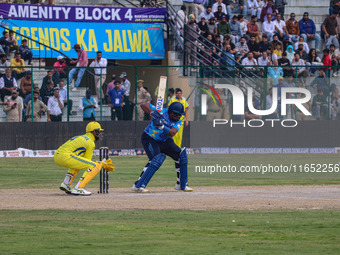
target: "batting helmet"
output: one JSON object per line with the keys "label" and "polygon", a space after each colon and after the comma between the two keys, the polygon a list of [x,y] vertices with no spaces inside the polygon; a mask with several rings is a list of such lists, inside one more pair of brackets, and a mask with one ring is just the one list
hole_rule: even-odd
{"label": "batting helmet", "polygon": [[86,129],[86,133],[94,131],[104,131],[101,127],[101,125],[97,122],[91,122],[87,124]]}
{"label": "batting helmet", "polygon": [[173,112],[183,115],[185,115],[184,106],[179,102],[175,102],[171,104],[168,109],[169,112]]}

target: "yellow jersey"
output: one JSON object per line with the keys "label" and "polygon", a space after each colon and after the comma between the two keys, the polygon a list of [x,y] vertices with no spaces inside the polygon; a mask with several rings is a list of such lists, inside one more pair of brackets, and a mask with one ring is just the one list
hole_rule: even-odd
{"label": "yellow jersey", "polygon": [[20,63],[19,61],[18,63],[14,57],[11,61],[11,66],[13,67],[17,67],[19,68],[14,68],[10,70],[15,71],[18,73],[21,73],[21,70],[25,72],[26,71],[25,66],[24,60],[22,59],[20,59]]}
{"label": "yellow jersey", "polygon": [[65,154],[67,154],[74,153],[75,155],[84,157],[88,159],[92,159],[93,154],[95,147],[95,137],[90,133],[86,133],[86,134],[78,136],[76,136],[72,138],[62,145],[57,149],[56,153]]}

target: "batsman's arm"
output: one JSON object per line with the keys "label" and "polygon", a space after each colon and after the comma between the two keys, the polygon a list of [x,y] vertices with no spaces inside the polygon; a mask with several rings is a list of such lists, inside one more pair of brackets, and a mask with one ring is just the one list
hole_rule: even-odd
{"label": "batsman's arm", "polygon": [[174,127],[172,127],[167,135],[171,137],[172,137],[179,131]]}
{"label": "batsman's arm", "polygon": [[149,103],[142,103],[140,106],[144,112],[147,112],[145,113],[149,114],[153,111],[152,110]]}

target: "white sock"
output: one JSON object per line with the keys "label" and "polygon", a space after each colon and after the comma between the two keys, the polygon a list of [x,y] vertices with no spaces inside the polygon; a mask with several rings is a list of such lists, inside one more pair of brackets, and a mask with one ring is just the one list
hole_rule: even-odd
{"label": "white sock", "polygon": [[82,180],[83,182],[84,177],[81,177],[79,181],[75,187],[75,189],[78,189],[80,184],[81,184]]}
{"label": "white sock", "polygon": [[70,185],[69,184],[73,176],[71,173],[67,173],[64,180],[64,184]]}

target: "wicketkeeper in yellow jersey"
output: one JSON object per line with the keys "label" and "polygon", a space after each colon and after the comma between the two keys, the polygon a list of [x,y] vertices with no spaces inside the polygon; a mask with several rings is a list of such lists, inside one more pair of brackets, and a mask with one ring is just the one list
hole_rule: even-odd
{"label": "wicketkeeper in yellow jersey", "polygon": [[[96,162],[92,161],[92,158],[95,147],[95,141],[101,139],[103,130],[98,122],[90,122],[86,127],[86,134],[73,137],[57,149],[54,158],[56,164],[63,167],[69,168],[64,180],[60,185],[60,189],[66,192],[68,194],[88,196],[92,193],[84,189],[87,184],[99,173],[102,168],[109,170],[107,164],[104,162]],[[71,184],[80,170],[86,170],[73,190]],[[111,171],[114,170],[112,163],[111,164]]]}

